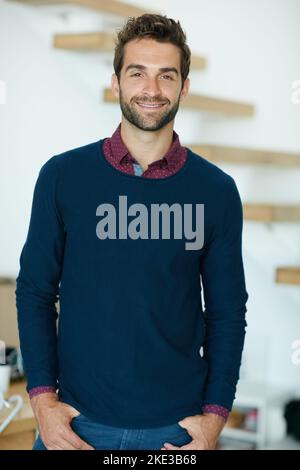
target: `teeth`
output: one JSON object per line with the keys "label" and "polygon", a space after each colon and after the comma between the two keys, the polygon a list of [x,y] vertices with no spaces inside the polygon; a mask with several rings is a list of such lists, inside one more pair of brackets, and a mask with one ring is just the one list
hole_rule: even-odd
{"label": "teeth", "polygon": [[164,104],[163,103],[161,104],[153,105],[142,103],[137,103],[140,105],[146,107],[152,107],[150,108],[160,107]]}

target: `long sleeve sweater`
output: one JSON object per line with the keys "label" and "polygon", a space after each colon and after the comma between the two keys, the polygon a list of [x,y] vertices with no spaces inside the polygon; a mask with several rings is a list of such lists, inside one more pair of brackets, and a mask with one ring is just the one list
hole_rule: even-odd
{"label": "long sleeve sweater", "polygon": [[[21,344],[28,380],[29,389],[42,383],[59,387],[61,398],[102,422],[137,425],[152,425],[155,406],[151,391],[155,392],[159,402],[159,390],[164,395],[158,383],[163,374],[163,368],[157,362],[157,374],[151,379],[151,369],[159,358],[164,361],[168,358],[179,366],[178,375],[185,373],[183,365],[197,365],[198,373],[191,374],[190,392],[185,391],[186,401],[185,408],[191,406],[192,400],[198,411],[203,404],[218,403],[230,408],[233,401],[244,338],[246,293],[241,255],[242,212],[240,199],[234,182],[231,177],[189,150],[187,160],[178,174],[165,178],[158,186],[151,177],[144,183],[136,183],[142,179],[131,175],[123,175],[105,161],[102,146],[103,140],[93,144],[53,157],[43,166],[36,184],[29,233],[20,260],[21,267],[16,289]],[[204,247],[190,252],[173,240],[155,239],[127,239],[126,246],[123,239],[109,238],[99,240],[96,230],[89,246],[86,226],[91,230],[91,220],[86,215],[98,192],[101,200],[116,202],[116,195],[121,187],[128,198],[141,197],[146,207],[156,201],[162,203],[169,199],[180,204],[186,200],[197,201],[215,210],[205,213]],[[65,349],[76,340],[82,351],[91,335],[89,328],[98,327],[99,339],[97,351],[92,344],[91,349],[108,360],[97,367],[98,375],[88,379],[80,394],[74,392],[83,365],[79,360],[76,374],[74,364]],[[145,401],[141,400],[143,409],[149,407],[149,415],[137,410],[133,419],[126,414],[109,414],[107,401],[98,410],[87,402],[98,391],[104,397],[112,393],[111,402],[120,407],[120,398],[130,384],[150,388],[150,394],[145,392]],[[123,351],[128,360],[130,344],[132,348],[127,365],[128,378],[122,386],[118,382],[118,372],[114,383],[107,372],[112,361],[121,370]],[[106,292],[101,299],[100,290],[109,289],[108,280],[122,280],[121,294],[115,299]],[[71,321],[79,320],[87,309],[93,321],[88,325],[84,324],[81,340],[75,334],[81,336]],[[184,320],[182,333],[186,342],[180,341],[174,324],[169,325],[169,341],[165,329],[169,320],[179,319],[180,313]],[[122,334],[116,332],[118,324],[124,322],[123,311],[129,323],[132,329],[128,341],[121,340]],[[154,421],[169,424],[177,408],[177,414],[184,404],[178,406],[175,399],[173,408]],[[57,344],[54,302],[59,294],[61,309]],[[157,285],[157,278],[163,280],[170,310],[168,314]],[[134,248],[138,250],[140,260],[128,261],[124,264],[124,253],[131,252]],[[73,297],[77,298],[80,287],[85,298],[69,315]],[[90,260],[99,257],[99,251],[104,257],[100,257],[98,266],[93,262],[87,275],[83,254]],[[139,367],[144,357],[146,370],[148,363],[149,377],[144,380]],[[64,366],[70,360],[73,387],[66,386],[65,380],[71,377]],[[140,286],[135,299],[128,295],[130,285]],[[202,308],[199,281],[201,275],[206,308]],[[75,196],[77,211],[70,206],[71,195]],[[218,331],[226,335],[224,340],[216,339]],[[182,352],[176,356],[176,337]],[[95,275],[99,282],[99,293],[95,288]],[[148,335],[141,330],[141,317]],[[187,304],[191,309],[183,303],[189,289]],[[143,265],[143,276],[138,276],[139,270]],[[201,345],[205,356],[198,355]],[[217,360],[215,353],[222,354],[222,359]],[[182,283],[181,294],[175,290]],[[99,250],[94,241],[100,242],[102,246]],[[36,346],[37,353],[34,358],[32,349]],[[81,262],[73,260],[70,251]],[[64,279],[65,289],[58,285]],[[122,304],[124,293],[128,303]],[[195,290],[195,280],[198,275],[198,286]],[[83,182],[77,178],[81,175],[85,176]],[[114,189],[108,190],[108,180]],[[103,321],[107,335],[103,335]],[[146,343],[136,338],[145,337]],[[137,400],[142,397],[135,391]],[[149,252],[157,256],[149,258]],[[135,368],[131,362],[135,356]],[[149,362],[149,353],[154,358]],[[168,383],[177,383],[174,378]],[[188,289],[187,280],[192,284]],[[176,326],[180,331],[181,323]]]}

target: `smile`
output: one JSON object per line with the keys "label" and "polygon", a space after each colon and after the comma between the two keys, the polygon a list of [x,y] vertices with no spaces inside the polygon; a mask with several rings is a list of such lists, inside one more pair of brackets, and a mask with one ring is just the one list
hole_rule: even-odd
{"label": "smile", "polygon": [[155,104],[145,103],[137,102],[137,104],[141,107],[145,109],[158,109],[164,106],[167,103],[163,103]]}

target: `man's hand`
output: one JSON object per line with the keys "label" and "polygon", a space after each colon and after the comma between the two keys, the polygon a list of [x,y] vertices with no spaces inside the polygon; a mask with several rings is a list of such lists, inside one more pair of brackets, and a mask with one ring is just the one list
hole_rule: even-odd
{"label": "man's hand", "polygon": [[49,450],[95,450],[91,446],[84,441],[75,433],[73,431],[70,425],[72,419],[80,414],[76,409],[69,405],[59,401],[57,394],[52,392],[47,393],[43,393],[31,398],[31,405],[37,420],[41,438],[45,446]]}
{"label": "man's hand", "polygon": [[178,422],[179,425],[186,429],[193,440],[189,443],[181,447],[178,447],[166,442],[160,450],[173,450],[177,449],[190,450],[215,450],[218,438],[225,424],[224,418],[212,413],[204,413],[204,414],[189,416]]}

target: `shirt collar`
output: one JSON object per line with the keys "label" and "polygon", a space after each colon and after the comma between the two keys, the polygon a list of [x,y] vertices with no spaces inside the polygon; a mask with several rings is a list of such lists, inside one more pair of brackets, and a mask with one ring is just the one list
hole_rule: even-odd
{"label": "shirt collar", "polygon": [[[129,151],[123,141],[121,135],[121,122],[118,126],[112,135],[110,139],[111,148],[114,159],[120,165],[122,160],[125,156],[131,156]],[[171,168],[175,167],[177,162],[177,155],[182,149],[178,134],[173,129],[173,138],[172,143],[169,149],[165,155],[160,160],[164,159],[166,162],[168,167]],[[149,165],[155,165],[156,163],[155,161]]]}

